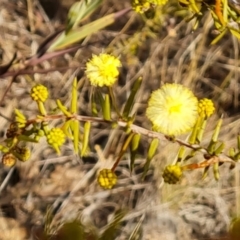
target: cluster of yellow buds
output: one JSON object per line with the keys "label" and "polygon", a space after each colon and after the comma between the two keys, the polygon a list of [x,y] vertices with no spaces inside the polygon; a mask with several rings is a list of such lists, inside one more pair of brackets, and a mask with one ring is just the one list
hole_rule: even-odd
{"label": "cluster of yellow buds", "polygon": [[47,136],[46,134],[48,144],[54,148],[58,154],[60,154],[60,150],[59,147],[63,145],[65,141],[65,135],[63,131],[59,128],[52,128],[47,134]]}
{"label": "cluster of yellow buds", "polygon": [[30,159],[31,153],[30,149],[29,149],[25,147],[19,147],[17,146],[13,148],[8,150],[9,151],[4,154],[3,154],[2,158],[2,162],[4,166],[10,167],[14,166],[16,164],[17,160],[24,162]]}
{"label": "cluster of yellow buds", "polygon": [[98,178],[97,180],[100,186],[105,189],[112,189],[112,188],[117,182],[117,177],[115,173],[110,169],[102,169],[99,173]]}
{"label": "cluster of yellow buds", "polygon": [[198,106],[198,112],[200,116],[204,118],[208,118],[214,113],[215,109],[213,102],[209,99],[205,98],[200,100],[199,99]]}
{"label": "cluster of yellow buds", "polygon": [[48,96],[49,92],[48,94],[48,89],[44,86],[39,84],[39,85],[34,86],[31,90],[30,96],[31,96],[34,101],[39,102],[45,102],[47,100]]}
{"label": "cluster of yellow buds", "polygon": [[163,172],[163,175],[162,176],[164,180],[164,182],[171,184],[175,184],[180,181],[181,177],[182,177],[182,170],[180,166],[176,165],[169,165],[167,166],[166,166]]}
{"label": "cluster of yellow buds", "polygon": [[[59,147],[63,145],[65,141],[65,135],[60,128],[54,128],[50,130],[48,128],[48,124],[42,120],[39,125],[38,123],[27,119],[21,111],[15,108],[15,121],[11,123],[9,129],[8,127],[6,135],[7,139],[6,142],[6,146],[0,145],[0,151],[4,153],[2,157],[2,163],[6,166],[11,167],[16,164],[17,160],[24,162],[30,158],[31,153],[30,149],[24,147],[20,147],[20,142],[38,142],[40,138],[45,136],[49,145],[53,147],[59,154],[60,152]],[[45,86],[41,85],[35,85],[31,90],[30,97],[38,104],[38,108],[40,113],[40,117],[45,115],[46,111],[43,104],[48,98],[48,90]]]}
{"label": "cluster of yellow buds", "polygon": [[35,86],[31,89],[31,91],[30,95],[33,100],[36,101],[37,105],[38,105],[38,109],[41,115],[46,115],[46,111],[43,103],[47,100],[49,94],[48,89],[44,86],[40,84],[39,84]]}

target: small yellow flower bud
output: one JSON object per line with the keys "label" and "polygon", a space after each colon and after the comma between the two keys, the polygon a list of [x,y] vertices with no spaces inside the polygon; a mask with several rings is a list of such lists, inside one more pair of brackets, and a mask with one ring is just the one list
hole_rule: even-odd
{"label": "small yellow flower bud", "polygon": [[34,101],[45,102],[47,100],[48,96],[48,90],[45,86],[41,85],[38,85],[34,86],[31,90],[30,96],[31,96]]}
{"label": "small yellow flower bud", "polygon": [[207,118],[209,117],[214,113],[215,109],[214,105],[212,101],[212,100],[205,98],[200,100],[199,99],[198,108],[198,112],[201,117]]}
{"label": "small yellow flower bud", "polygon": [[17,158],[11,153],[7,153],[2,156],[2,161],[3,165],[8,166],[6,167],[11,167],[15,165],[17,160]]}
{"label": "small yellow flower bud", "polygon": [[97,180],[100,186],[105,189],[112,189],[112,188],[117,182],[117,177],[115,173],[110,169],[102,169],[99,173],[98,178]]}
{"label": "small yellow flower bud", "polygon": [[59,128],[52,128],[49,132],[46,137],[47,137],[47,141],[49,145],[53,147],[57,152],[58,153],[60,153],[59,147],[63,145],[65,141],[65,135],[63,131]]}
{"label": "small yellow flower bud", "polygon": [[181,179],[182,175],[182,170],[180,166],[176,165],[169,165],[165,167],[164,171],[162,177],[163,175],[164,182],[171,184],[175,184]]}

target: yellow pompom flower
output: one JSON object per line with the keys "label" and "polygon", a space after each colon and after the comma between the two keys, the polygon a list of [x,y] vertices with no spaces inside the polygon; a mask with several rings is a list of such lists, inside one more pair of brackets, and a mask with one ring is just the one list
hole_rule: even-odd
{"label": "yellow pompom flower", "polygon": [[34,101],[43,102],[45,102],[47,100],[48,96],[48,89],[44,86],[39,84],[39,85],[34,86],[31,90],[30,96],[31,96]]}
{"label": "yellow pompom flower", "polygon": [[92,85],[101,87],[106,86],[112,86],[116,81],[119,75],[119,71],[118,68],[121,67],[121,63],[119,59],[111,55],[103,53],[102,53],[98,55],[93,55],[93,57],[87,62],[86,66],[86,70],[85,72]]}
{"label": "yellow pompom flower", "polygon": [[52,128],[47,135],[46,134],[48,144],[54,148],[59,155],[60,153],[59,147],[63,145],[65,141],[65,135],[63,131],[59,128]]}
{"label": "yellow pompom flower", "polygon": [[97,180],[100,186],[105,189],[112,189],[112,188],[117,182],[117,177],[115,173],[110,169],[102,169],[99,173],[98,178]]}
{"label": "yellow pompom flower", "polygon": [[153,130],[157,131],[169,136],[174,136],[182,134],[190,131],[193,127],[197,119],[198,115],[198,100],[190,90],[182,85],[173,83],[174,84],[164,84],[161,88],[157,90],[152,93],[147,106],[146,115],[153,124]]}
{"label": "yellow pompom flower", "polygon": [[212,100],[206,98],[199,100],[198,108],[198,112],[201,117],[207,118],[209,117],[214,113],[215,109],[214,105],[212,101]]}
{"label": "yellow pompom flower", "polygon": [[180,166],[176,165],[169,165],[165,167],[162,177],[163,177],[165,183],[171,184],[175,184],[181,179],[182,175],[182,170]]}

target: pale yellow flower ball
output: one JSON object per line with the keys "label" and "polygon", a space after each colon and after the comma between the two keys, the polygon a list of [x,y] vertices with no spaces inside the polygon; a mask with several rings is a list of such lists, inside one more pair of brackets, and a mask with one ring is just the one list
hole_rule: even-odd
{"label": "pale yellow flower ball", "polygon": [[149,100],[146,115],[153,124],[153,130],[160,132],[166,135],[173,136],[179,135],[187,132],[191,130],[195,124],[198,116],[198,100],[190,90],[182,85],[173,83],[174,84],[165,84],[159,89],[153,92]]}

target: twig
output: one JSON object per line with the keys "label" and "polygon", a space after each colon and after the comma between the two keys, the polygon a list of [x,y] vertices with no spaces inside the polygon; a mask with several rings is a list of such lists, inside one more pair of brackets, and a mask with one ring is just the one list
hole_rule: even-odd
{"label": "twig", "polygon": [[[156,138],[160,140],[169,140],[169,137],[161,133],[149,130],[134,124],[129,124],[129,123],[125,121],[120,119],[116,120],[105,120],[102,118],[89,116],[75,115],[74,114],[70,117],[66,117],[65,115],[61,114],[57,115],[50,115],[42,116],[38,118],[28,120],[26,126],[28,126],[31,124],[36,122],[49,121],[56,119],[77,119],[78,121],[87,122],[87,121],[95,123],[100,123],[112,125],[112,124],[116,124],[120,127],[124,128],[129,127],[132,131],[133,132],[138,133],[146,136],[150,138]],[[187,142],[177,138],[176,137],[173,141],[177,143],[182,146],[184,146],[193,150],[195,150],[204,154],[209,154],[207,149],[206,149],[200,145],[196,144],[191,144]],[[230,163],[235,165],[237,163],[225,154],[219,154],[218,157],[220,160],[220,162],[230,162]]]}

